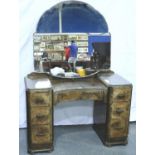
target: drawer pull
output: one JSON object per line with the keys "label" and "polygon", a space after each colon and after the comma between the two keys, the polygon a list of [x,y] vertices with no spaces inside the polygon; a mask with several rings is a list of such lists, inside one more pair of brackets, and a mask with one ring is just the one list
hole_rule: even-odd
{"label": "drawer pull", "polygon": [[47,134],[43,133],[39,132],[41,133],[36,133],[36,136],[41,137],[41,136],[45,136]]}
{"label": "drawer pull", "polygon": [[118,96],[117,94],[117,99],[120,100],[125,99],[126,95],[124,94],[119,94]]}
{"label": "drawer pull", "polygon": [[47,115],[43,115],[40,114],[36,115],[36,118],[39,120],[46,120],[47,119]]}
{"label": "drawer pull", "polygon": [[40,98],[38,98],[35,100],[35,104],[39,105],[40,104],[44,104],[44,99]]}
{"label": "drawer pull", "polygon": [[47,128],[42,128],[44,129],[40,129],[36,134],[36,136],[46,136],[46,135],[49,131],[48,132]]}
{"label": "drawer pull", "polygon": [[118,108],[116,108],[116,113],[119,114],[125,111],[123,110],[125,109]]}

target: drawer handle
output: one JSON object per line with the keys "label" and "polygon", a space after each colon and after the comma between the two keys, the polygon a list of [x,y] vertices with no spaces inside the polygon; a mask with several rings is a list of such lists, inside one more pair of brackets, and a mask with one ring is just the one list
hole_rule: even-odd
{"label": "drawer handle", "polygon": [[120,114],[120,113],[124,112],[124,109],[118,108],[116,108],[116,113]]}
{"label": "drawer handle", "polygon": [[47,115],[43,115],[40,114],[36,115],[36,118],[39,120],[46,120],[47,119]]}
{"label": "drawer handle", "polygon": [[41,133],[36,133],[36,136],[41,137],[41,136],[45,136],[45,133],[43,133],[39,132]]}
{"label": "drawer handle", "polygon": [[36,136],[45,136],[48,132],[49,131],[45,128],[44,128],[40,130],[36,133]]}
{"label": "drawer handle", "polygon": [[44,99],[40,98],[38,98],[35,100],[35,104],[39,105],[40,104],[44,104]]}
{"label": "drawer handle", "polygon": [[124,99],[125,99],[126,95],[124,94],[119,94],[118,96],[117,94],[117,99],[121,100]]}

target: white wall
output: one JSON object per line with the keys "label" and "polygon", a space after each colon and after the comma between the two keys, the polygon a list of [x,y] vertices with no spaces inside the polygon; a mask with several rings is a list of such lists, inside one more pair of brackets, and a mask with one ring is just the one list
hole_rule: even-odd
{"label": "white wall", "polygon": [[[107,22],[109,27],[109,31],[112,35],[111,60],[111,69],[123,76],[133,84],[133,95],[132,100],[130,120],[132,121],[136,120],[136,103],[135,99],[136,94],[135,89],[136,91],[136,75],[135,68],[136,64],[135,59],[136,61],[135,36],[135,4],[134,0],[101,0],[103,1],[97,0],[84,0],[81,2],[85,2],[92,6],[102,14],[105,18]],[[46,10],[50,8],[54,5],[63,1],[59,0],[52,1],[50,0],[22,0],[19,5],[20,9],[20,49],[19,53],[20,57],[20,73],[19,77],[20,81],[19,107],[19,118],[20,116],[19,125],[21,127],[26,127],[26,107],[25,94],[24,77],[33,70],[33,40],[32,36],[36,29],[37,24],[41,16]],[[80,122],[83,123],[92,123],[92,118],[93,106],[92,102],[84,106],[82,102],[77,104],[68,103],[56,106],[55,108],[54,117],[55,115],[54,122],[56,124],[76,124]],[[76,117],[73,117],[72,113],[76,113]],[[81,109],[80,108],[84,110],[79,110],[79,113],[77,113],[77,109]],[[80,118],[81,114],[83,114],[83,118]]]}

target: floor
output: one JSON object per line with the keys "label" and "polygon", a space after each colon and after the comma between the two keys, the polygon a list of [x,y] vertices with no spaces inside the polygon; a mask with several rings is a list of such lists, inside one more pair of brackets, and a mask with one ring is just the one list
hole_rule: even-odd
{"label": "floor", "polygon": [[[75,126],[58,126],[54,127],[54,151],[46,153],[35,153],[35,155],[136,155],[136,122],[131,122],[129,128],[128,144],[124,146],[118,146],[108,147],[104,146],[93,129],[91,125]],[[19,134],[19,155],[27,155],[27,136],[26,129],[20,129]]]}

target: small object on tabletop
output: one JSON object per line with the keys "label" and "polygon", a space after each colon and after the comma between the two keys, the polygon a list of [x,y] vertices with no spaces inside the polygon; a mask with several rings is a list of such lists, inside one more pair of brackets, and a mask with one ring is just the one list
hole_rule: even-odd
{"label": "small object on tabletop", "polygon": [[65,72],[63,68],[57,67],[53,67],[55,68],[50,69],[50,73],[54,76],[64,76],[65,74]]}
{"label": "small object on tabletop", "polygon": [[85,77],[86,76],[85,69],[82,68],[84,67],[77,67],[76,69],[77,73],[81,76],[79,77]]}

